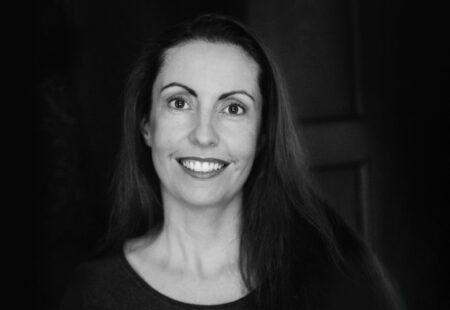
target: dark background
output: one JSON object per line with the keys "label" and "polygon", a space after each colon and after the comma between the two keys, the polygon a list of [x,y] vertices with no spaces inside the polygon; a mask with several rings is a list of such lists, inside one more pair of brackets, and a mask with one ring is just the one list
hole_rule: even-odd
{"label": "dark background", "polygon": [[[441,60],[449,55],[440,43],[447,40],[444,29],[448,24],[437,7],[420,5],[404,1],[337,1],[332,0],[266,1],[150,1],[139,0],[127,1],[54,1],[46,0],[38,3],[36,13],[36,40],[33,91],[36,101],[37,208],[34,235],[37,247],[37,306],[47,309],[56,309],[71,272],[78,263],[93,257],[105,228],[108,211],[108,187],[118,144],[121,96],[125,78],[145,38],[156,36],[168,26],[201,13],[214,12],[230,15],[250,26],[272,50],[286,76],[298,122],[305,126],[305,137],[311,149],[311,162],[319,183],[332,202],[336,203],[347,219],[372,245],[397,283],[409,309],[444,309],[449,303],[442,272],[445,263],[440,249],[447,247],[445,210],[447,205],[443,194],[446,190],[447,158],[443,152],[448,143],[441,131],[448,118],[442,107],[446,79],[449,67]],[[342,136],[329,136],[337,129],[342,131]],[[341,188],[336,184],[349,184]],[[349,135],[357,138],[346,140]]]}

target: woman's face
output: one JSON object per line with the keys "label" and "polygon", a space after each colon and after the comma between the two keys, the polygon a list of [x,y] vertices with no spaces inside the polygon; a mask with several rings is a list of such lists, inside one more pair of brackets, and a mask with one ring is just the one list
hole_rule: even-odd
{"label": "woman's face", "polygon": [[240,202],[243,186],[251,170],[255,156],[262,106],[262,101],[258,83],[259,68],[255,61],[245,53],[243,49],[234,45],[222,43],[211,43],[199,40],[180,45],[168,50],[163,64],[152,88],[152,106],[149,120],[143,124],[143,132],[146,143],[151,147],[154,166],[161,182],[162,197],[165,202],[172,201],[193,206],[225,206],[234,202]]}

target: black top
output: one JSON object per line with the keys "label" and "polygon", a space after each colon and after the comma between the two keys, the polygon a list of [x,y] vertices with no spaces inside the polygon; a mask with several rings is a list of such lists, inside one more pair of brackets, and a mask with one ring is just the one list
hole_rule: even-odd
{"label": "black top", "polygon": [[[61,310],[100,310],[104,309],[113,310],[208,310],[249,310],[256,309],[253,292],[235,301],[218,305],[198,305],[181,302],[164,295],[153,288],[138,275],[128,262],[122,252],[121,254],[80,265],[76,270],[61,303]],[[295,276],[299,282],[308,279],[308,286],[298,289],[299,294],[293,297],[289,302],[291,309],[319,309],[372,310],[391,309],[385,302],[384,298],[371,288],[370,283],[357,281],[343,274],[328,264],[318,263],[318,259],[313,259],[311,263],[305,262],[301,263],[303,272]]]}
{"label": "black top", "polygon": [[217,305],[199,305],[181,302],[164,295],[153,288],[136,273],[136,272],[130,265],[123,254],[112,257],[83,264],[76,269],[62,302],[61,310],[98,310],[102,309],[115,310],[138,310],[142,309],[151,310],[155,309],[162,310],[241,310],[254,309],[252,294],[249,294],[235,301]]}

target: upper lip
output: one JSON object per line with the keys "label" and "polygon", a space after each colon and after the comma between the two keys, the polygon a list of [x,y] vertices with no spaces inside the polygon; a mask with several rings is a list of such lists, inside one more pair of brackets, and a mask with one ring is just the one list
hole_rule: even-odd
{"label": "upper lip", "polygon": [[230,163],[223,160],[215,158],[209,158],[191,157],[180,157],[175,159],[181,163],[182,161],[186,161],[188,160],[202,162],[213,163],[217,163],[221,165],[227,165]]}

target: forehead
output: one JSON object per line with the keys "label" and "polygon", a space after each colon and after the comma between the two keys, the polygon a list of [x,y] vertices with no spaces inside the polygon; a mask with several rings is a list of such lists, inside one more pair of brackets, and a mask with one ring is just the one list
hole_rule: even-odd
{"label": "forehead", "polygon": [[176,81],[189,84],[192,87],[210,89],[212,86],[214,89],[231,88],[247,88],[251,91],[255,92],[259,92],[257,82],[259,71],[259,66],[241,47],[226,43],[213,43],[199,40],[188,42],[170,49],[165,53],[165,57],[157,78],[157,82],[164,84]]}

